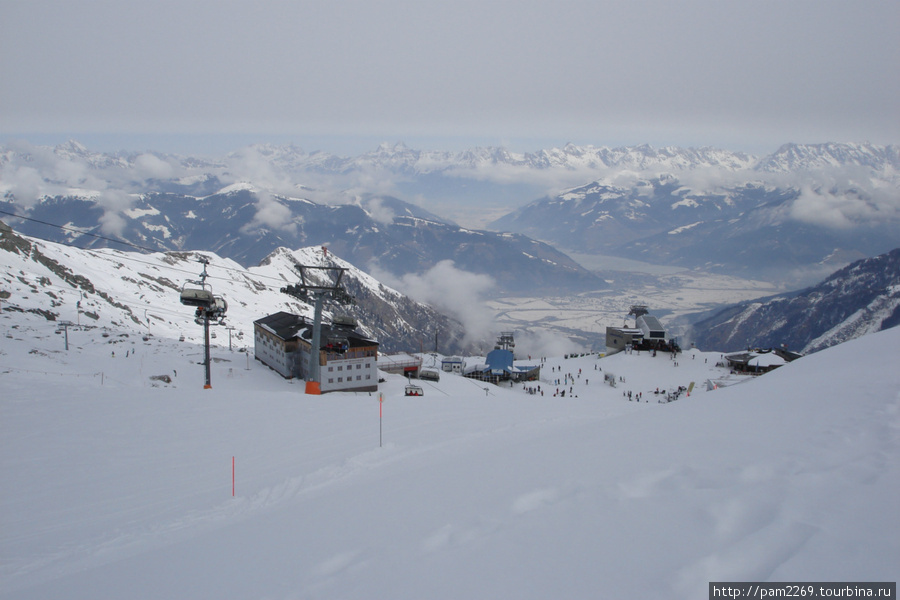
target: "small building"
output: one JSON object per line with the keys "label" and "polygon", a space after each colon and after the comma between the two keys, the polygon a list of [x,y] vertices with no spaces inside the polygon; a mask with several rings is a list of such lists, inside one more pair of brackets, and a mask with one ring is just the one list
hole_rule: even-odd
{"label": "small building", "polygon": [[[320,378],[320,388],[322,392],[339,391],[377,391],[378,379],[377,374],[378,342],[367,338],[355,330],[344,325],[338,326],[322,324],[321,333],[321,346],[319,350]],[[302,317],[282,311],[254,321],[255,358],[287,378],[297,377],[305,379],[312,345],[313,322]]]}
{"label": "small building", "polygon": [[759,374],[768,372],[786,364],[787,360],[771,349],[765,350],[758,349],[726,354],[724,357],[728,365],[733,371],[742,373]]}
{"label": "small building", "polygon": [[666,330],[657,317],[649,314],[648,309],[645,305],[633,305],[628,315],[634,317],[634,325],[630,327],[626,325],[615,327],[606,327],[606,345],[607,355],[627,350],[655,350],[671,352],[680,352],[676,339],[670,339]]}
{"label": "small building", "polygon": [[607,354],[612,354],[626,350],[640,345],[643,340],[644,335],[643,330],[635,328],[623,327],[606,327],[606,340]]}
{"label": "small building", "polygon": [[514,345],[513,335],[510,331],[502,333],[494,350],[487,354],[486,363],[482,365],[477,365],[470,369],[466,369],[464,376],[469,378],[496,384],[505,381],[519,382],[540,380],[540,365],[516,365],[513,350]]}
{"label": "small building", "polygon": [[422,366],[422,358],[403,353],[392,355],[380,355],[378,359],[378,368],[387,373],[400,374],[409,377],[418,378],[420,370]]}
{"label": "small building", "polygon": [[445,357],[441,363],[441,367],[444,372],[448,372],[462,374],[464,367],[464,362],[461,356],[452,356],[450,357]]}
{"label": "small building", "polygon": [[300,377],[301,373],[296,354],[299,344],[297,333],[300,327],[305,326],[305,320],[298,316],[283,311],[261,318],[254,322],[254,357],[261,362],[274,370],[285,378]]}

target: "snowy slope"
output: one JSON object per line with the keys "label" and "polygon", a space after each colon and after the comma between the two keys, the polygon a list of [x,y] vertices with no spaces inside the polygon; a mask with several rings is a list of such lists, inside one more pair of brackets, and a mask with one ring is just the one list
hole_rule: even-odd
{"label": "snowy slope", "polygon": [[[642,598],[671,600],[705,598],[708,580],[895,581],[900,553],[900,372],[900,327],[822,351],[741,385],[705,392],[702,381],[722,374],[716,353],[688,352],[675,361],[646,354],[546,360],[542,390],[556,390],[548,380],[572,373],[574,393],[562,398],[484,386],[446,373],[419,398],[402,397],[403,379],[387,376],[379,447],[379,404],[375,395],[332,394],[314,398],[241,355],[214,348],[213,390],[203,390],[199,346],[164,338],[100,337],[97,330],[70,333],[70,352],[41,316],[0,312],[0,476],[4,482],[0,496],[0,598],[447,598]],[[655,403],[654,388],[669,389],[698,382],[692,395],[668,404]],[[606,386],[597,367],[625,379],[616,389]],[[638,404],[622,398],[628,389],[650,401]],[[171,374],[171,384],[150,377]]]}
{"label": "snowy slope", "polygon": [[[347,268],[343,283],[358,304],[348,307],[326,306],[325,315],[329,319],[335,310],[357,316],[364,334],[380,340],[386,352],[419,348],[421,329],[440,327],[447,351],[459,351],[463,334],[462,325],[384,285],[330,252],[326,257],[321,248],[277,249],[260,266],[246,269],[235,262],[210,252],[136,253],[108,249],[84,250],[18,235],[0,221],[0,295],[4,310],[43,316],[50,328],[65,320],[82,325],[173,338],[183,336],[189,341],[202,341],[202,327],[193,322],[193,309],[180,304],[181,285],[198,279],[203,267],[197,259],[209,260],[208,281],[216,295],[221,295],[228,303],[227,326],[234,327],[232,343],[238,347],[252,344],[254,320],[281,310],[311,317],[313,307],[279,291],[282,287],[301,281],[296,264]],[[229,333],[220,326],[213,330],[227,338]]]}

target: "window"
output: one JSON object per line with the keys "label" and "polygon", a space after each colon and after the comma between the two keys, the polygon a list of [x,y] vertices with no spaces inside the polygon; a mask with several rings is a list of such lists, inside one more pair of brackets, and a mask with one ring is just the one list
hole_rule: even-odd
{"label": "window", "polygon": [[329,384],[333,384],[334,383],[334,379],[333,378],[329,378],[328,381]]}
{"label": "window", "polygon": [[338,383],[342,383],[343,381],[343,377],[338,377]]}
{"label": "window", "polygon": [[334,368],[333,366],[329,366],[328,369],[329,372],[333,372]]}

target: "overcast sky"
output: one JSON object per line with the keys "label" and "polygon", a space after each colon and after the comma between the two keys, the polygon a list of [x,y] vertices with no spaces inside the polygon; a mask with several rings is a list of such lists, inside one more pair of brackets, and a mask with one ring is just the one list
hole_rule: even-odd
{"label": "overcast sky", "polygon": [[0,136],[43,143],[66,137],[131,149],[182,150],[217,144],[228,150],[253,141],[295,142],[306,149],[350,153],[372,149],[381,140],[430,149],[459,149],[474,145],[503,145],[522,152],[563,144],[716,146],[759,153],[774,151],[783,142],[862,141],[900,143],[900,1],[841,1],[507,0],[193,1],[147,1],[0,0]]}

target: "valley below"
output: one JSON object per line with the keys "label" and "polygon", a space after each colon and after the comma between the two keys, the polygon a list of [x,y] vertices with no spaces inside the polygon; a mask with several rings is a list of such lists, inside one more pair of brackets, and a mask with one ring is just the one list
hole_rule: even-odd
{"label": "valley below", "polygon": [[728,305],[764,297],[786,291],[782,285],[739,277],[657,265],[612,257],[569,254],[579,263],[598,274],[609,284],[610,288],[571,295],[545,296],[505,295],[487,300],[486,305],[493,312],[495,325],[502,330],[520,330],[527,334],[516,339],[538,338],[542,344],[554,337],[571,340],[570,346],[559,351],[603,350],[605,344],[604,335],[607,326],[621,325],[631,306],[637,304],[646,305],[653,315],[660,317],[674,336],[682,337],[690,325],[688,315],[709,312]]}

